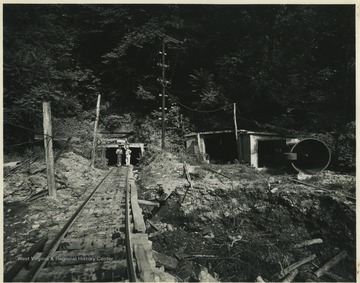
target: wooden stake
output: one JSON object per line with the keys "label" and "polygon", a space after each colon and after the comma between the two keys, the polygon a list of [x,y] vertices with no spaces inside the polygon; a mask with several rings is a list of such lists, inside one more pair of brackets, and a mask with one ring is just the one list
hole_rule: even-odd
{"label": "wooden stake", "polygon": [[189,185],[189,186],[186,191],[182,200],[181,202],[182,204],[184,200],[189,190],[189,189],[193,190],[193,187],[190,175],[187,168],[187,164],[184,160],[183,166],[187,181],[188,181]]}
{"label": "wooden stake", "polygon": [[94,128],[94,133],[92,149],[91,160],[91,164],[89,165],[93,168],[94,168],[95,152],[97,137],[98,119],[99,121],[100,105],[101,96],[100,94],[98,95],[96,111],[96,116]]}
{"label": "wooden stake", "polygon": [[160,203],[146,200],[138,199],[138,203],[143,205],[147,205],[152,206],[160,207]]}
{"label": "wooden stake", "polygon": [[294,270],[290,272],[290,274],[281,282],[292,282],[298,273],[298,269],[294,269]]}
{"label": "wooden stake", "polygon": [[308,240],[305,241],[294,245],[295,248],[299,248],[312,245],[315,244],[319,244],[323,243],[323,240],[319,238],[314,239]]}
{"label": "wooden stake", "polygon": [[314,254],[304,259],[293,264],[282,270],[281,271],[278,277],[281,278],[282,278],[288,274],[293,270],[296,269],[301,266],[315,259],[316,257],[316,255]]}
{"label": "wooden stake", "polygon": [[258,276],[255,281],[256,282],[265,282],[263,278],[260,276]]}
{"label": "wooden stake", "polygon": [[349,280],[346,280],[346,279],[339,276],[333,273],[328,272],[324,272],[324,275],[330,278],[336,282],[346,282]]}
{"label": "wooden stake", "polygon": [[54,159],[53,152],[52,134],[51,113],[51,109],[50,102],[43,102],[43,119],[44,137],[45,157],[46,161],[47,177],[47,183],[49,192],[49,196],[55,199],[57,199],[57,195],[55,183]]}
{"label": "wooden stake", "polygon": [[347,256],[347,252],[345,251],[340,252],[340,253],[330,260],[315,272],[315,274],[318,278],[320,277],[342,260],[346,258]]}

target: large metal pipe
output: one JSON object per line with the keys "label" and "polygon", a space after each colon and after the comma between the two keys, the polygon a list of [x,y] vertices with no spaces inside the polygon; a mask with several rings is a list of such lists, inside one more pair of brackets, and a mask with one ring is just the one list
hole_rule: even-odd
{"label": "large metal pipe", "polygon": [[309,138],[300,141],[292,147],[291,152],[287,155],[287,159],[291,161],[292,166],[300,173],[311,175],[316,174],[327,168],[331,160],[331,153],[329,149],[326,144],[319,140],[314,138]]}

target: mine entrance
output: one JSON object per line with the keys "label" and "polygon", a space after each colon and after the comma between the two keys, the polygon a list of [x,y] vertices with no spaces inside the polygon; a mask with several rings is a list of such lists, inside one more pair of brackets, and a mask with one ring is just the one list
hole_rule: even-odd
{"label": "mine entrance", "polygon": [[281,167],[285,165],[285,161],[284,154],[286,147],[286,141],[284,140],[259,140],[258,143],[258,167],[277,168]]}
{"label": "mine entrance", "polygon": [[[117,148],[107,148],[106,151],[106,158],[108,161],[108,166],[113,166],[117,165],[117,157],[116,152]],[[125,158],[124,160],[124,155],[123,157],[122,164],[124,164]]]}
{"label": "mine entrance", "polygon": [[[117,147],[110,147],[106,149],[106,158],[108,161],[108,166],[116,166],[117,164],[117,157],[116,153]],[[141,149],[137,147],[130,147],[131,153],[131,155],[130,164],[134,165],[138,165],[141,155]],[[125,163],[125,155],[123,150],[122,159],[122,165],[126,164]]]}
{"label": "mine entrance", "polygon": [[232,162],[239,157],[237,157],[237,151],[236,142],[234,134],[228,133],[230,134],[226,134],[208,135],[204,137],[206,152],[209,155],[210,163],[221,164],[225,164],[229,162]]}

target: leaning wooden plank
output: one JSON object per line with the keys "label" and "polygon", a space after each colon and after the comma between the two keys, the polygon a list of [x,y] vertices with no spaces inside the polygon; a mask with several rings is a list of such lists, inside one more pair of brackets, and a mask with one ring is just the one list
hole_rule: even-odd
{"label": "leaning wooden plank", "polygon": [[333,273],[329,272],[324,272],[324,275],[330,278],[336,282],[346,282],[349,281]]}
{"label": "leaning wooden plank", "polygon": [[292,282],[298,273],[298,269],[294,269],[294,270],[290,272],[290,274],[286,277],[285,278],[282,282]]}
{"label": "leaning wooden plank", "polygon": [[147,223],[149,223],[149,225],[157,231],[159,231],[159,229],[151,220],[147,220]]}
{"label": "leaning wooden plank", "polygon": [[48,267],[43,269],[36,279],[37,282],[70,282],[87,282],[91,281],[102,282],[118,281],[126,279],[127,275],[126,260],[121,260],[117,261],[107,261],[91,263],[83,264],[70,267],[66,266]]}
{"label": "leaning wooden plank", "polygon": [[20,164],[21,161],[14,161],[16,162],[11,162],[5,163],[4,162],[3,167],[8,167],[12,168],[18,166],[16,165]]}
{"label": "leaning wooden plank", "polygon": [[183,166],[187,181],[188,181],[189,185],[189,186],[186,191],[181,202],[182,203],[183,203],[186,196],[190,188],[192,191],[193,189],[192,181],[189,173],[188,171],[187,164],[184,160]]}
{"label": "leaning wooden plank", "polygon": [[133,216],[134,224],[134,232],[136,232],[145,233],[146,229],[145,223],[143,218],[142,211],[138,203],[137,194],[137,190],[134,182],[130,182],[131,192],[131,207]]}
{"label": "leaning wooden plank", "polygon": [[7,282],[11,282],[13,279],[19,272],[22,268],[24,266],[28,264],[33,256],[39,251],[42,251],[46,242],[48,241],[48,237],[44,237],[41,239],[31,247],[29,251],[25,252],[22,256],[23,257],[19,257],[17,262],[4,274],[4,281]]}
{"label": "leaning wooden plank", "polygon": [[255,280],[255,282],[265,282],[264,279],[260,276],[258,276]]}
{"label": "leaning wooden plank", "polygon": [[316,255],[314,254],[306,258],[302,259],[302,260],[295,263],[282,270],[278,276],[278,278],[282,278],[286,276],[288,274],[293,270],[296,269],[301,266],[315,259],[316,257]]}
{"label": "leaning wooden plank", "polygon": [[305,241],[294,245],[295,248],[299,248],[312,245],[315,244],[319,244],[323,243],[323,240],[319,238],[314,239],[308,240]]}
{"label": "leaning wooden plank", "polygon": [[322,275],[333,267],[342,260],[346,258],[347,257],[347,253],[346,251],[342,251],[330,260],[315,272],[315,274],[317,277],[321,277]]}
{"label": "leaning wooden plank", "polygon": [[158,200],[160,202],[165,202],[170,196],[176,188],[175,187],[169,188],[163,187],[163,191],[164,191],[163,193]]}
{"label": "leaning wooden plank", "polygon": [[178,265],[178,260],[174,258],[157,252],[153,250],[152,252],[155,262],[162,266],[164,266],[165,270],[176,270],[176,269]]}

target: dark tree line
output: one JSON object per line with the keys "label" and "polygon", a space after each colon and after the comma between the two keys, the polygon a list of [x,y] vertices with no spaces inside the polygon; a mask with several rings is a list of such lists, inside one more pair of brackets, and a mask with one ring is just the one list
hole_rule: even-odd
{"label": "dark tree line", "polygon": [[[193,129],[211,129],[232,127],[231,104],[236,101],[240,116],[239,121],[242,128],[255,129],[264,124],[290,129],[319,132],[330,131],[342,131],[348,123],[355,120],[355,5],[26,5],[4,4],[4,121],[32,128],[41,128],[41,102],[45,99],[52,101],[54,114],[58,117],[70,117],[94,108],[97,93],[103,94],[103,116],[121,113],[136,113],[147,119],[156,117],[155,111],[160,105],[159,95],[161,88],[157,81],[161,73],[157,64],[160,60],[161,36],[167,35],[180,40],[182,44],[167,43],[167,57],[170,67],[167,71],[167,77],[171,82],[168,104],[174,103],[173,117],[181,113]],[[193,109],[204,111],[226,107],[222,111],[206,113],[193,111],[183,107],[176,101]]]}

